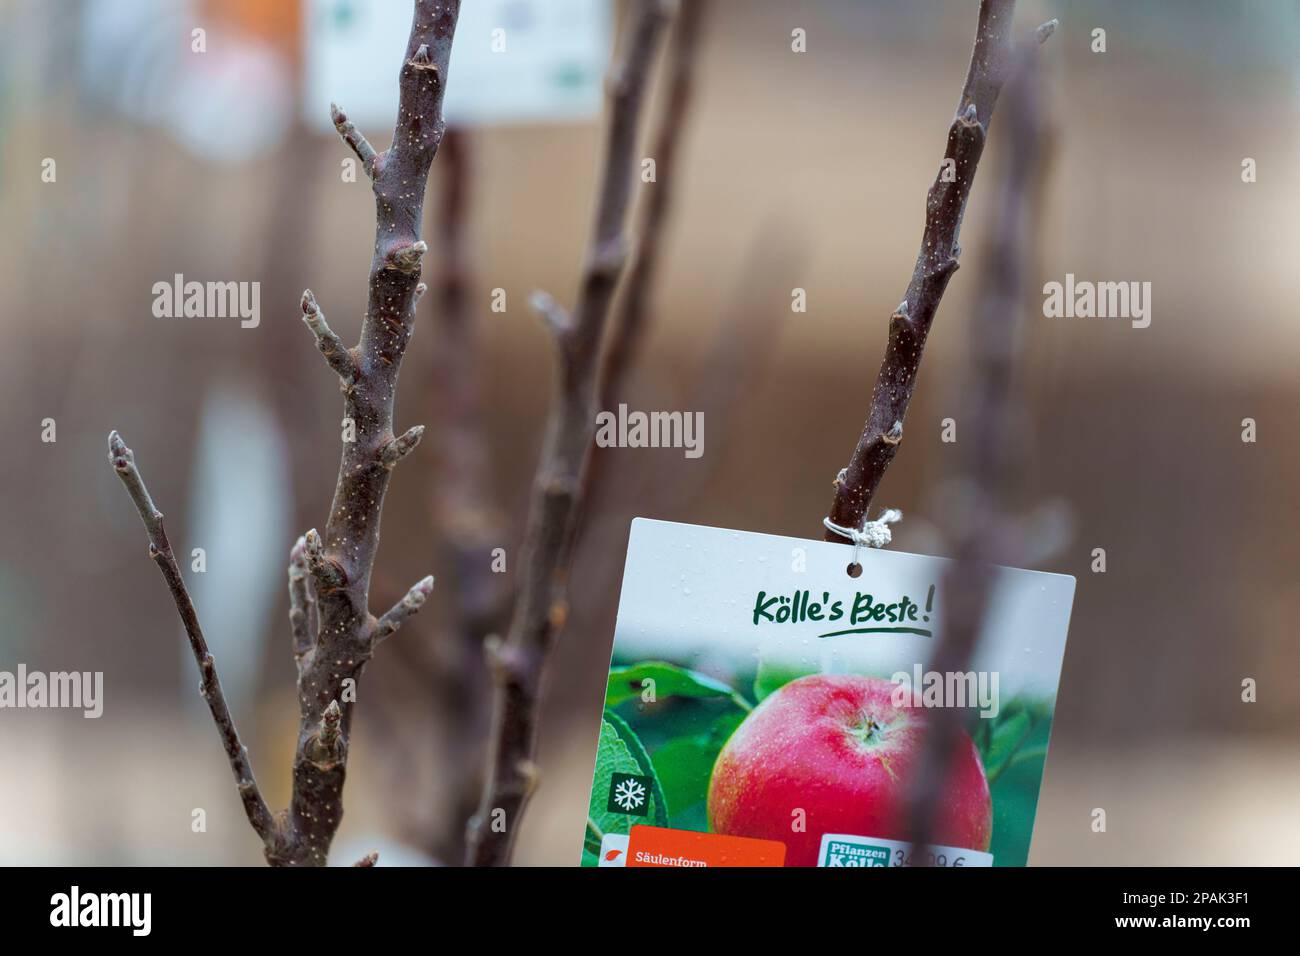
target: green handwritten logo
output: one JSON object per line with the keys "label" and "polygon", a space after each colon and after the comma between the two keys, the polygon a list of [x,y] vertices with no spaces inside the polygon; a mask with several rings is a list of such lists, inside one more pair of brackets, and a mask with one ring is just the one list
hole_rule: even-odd
{"label": "green handwritten logo", "polygon": [[905,594],[891,601],[867,592],[856,592],[851,600],[833,599],[829,591],[822,592],[820,601],[814,601],[812,592],[803,590],[787,595],[770,595],[765,591],[758,592],[753,606],[752,623],[756,626],[767,623],[780,625],[813,622],[846,622],[849,627],[819,634],[820,639],[851,634],[886,633],[906,633],[929,637],[933,631],[924,625],[931,621],[936,586],[930,585],[923,608]]}

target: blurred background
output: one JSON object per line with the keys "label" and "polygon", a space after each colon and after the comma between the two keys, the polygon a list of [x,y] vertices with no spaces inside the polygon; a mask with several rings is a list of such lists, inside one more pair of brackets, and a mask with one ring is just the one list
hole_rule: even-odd
{"label": "blurred background", "polygon": [[[104,671],[104,717],[86,721],[78,711],[0,711],[0,864],[260,863],[167,591],[147,559],[143,528],[104,456],[110,427],[132,444],[179,554],[205,548],[207,571],[187,577],[267,800],[284,806],[297,721],[284,573],[292,540],[325,519],[338,465],[340,396],[300,320],[299,295],[309,285],[345,341],[359,331],[375,223],[368,185],[342,176],[347,149],[328,126],[328,100],[338,98],[380,149],[387,145],[410,6],[400,0],[7,0],[0,5],[0,364],[5,455],[0,456],[0,669]],[[1241,7],[1204,0],[1024,0],[1017,15],[1025,32],[1053,15],[1063,22],[1042,56],[1053,130],[1028,307],[1031,335],[1021,384],[1034,446],[1020,479],[1026,566],[1077,575],[1078,585],[1031,863],[1285,863],[1300,850],[1300,654],[1300,519],[1294,172],[1300,165],[1300,4],[1279,0]],[[705,456],[687,460],[678,449],[603,451],[574,569],[570,621],[552,665],[541,740],[542,784],[523,824],[517,863],[578,863],[628,523],[634,514],[814,538],[864,419],[890,316],[913,269],[925,202],[970,55],[976,0],[713,0],[704,18],[694,99],[679,124],[672,200],[644,343],[623,397],[636,408],[705,410]],[[507,549],[509,581],[549,395],[553,349],[526,302],[535,287],[572,303],[589,225],[600,140],[600,78],[624,11],[621,3],[467,0],[448,86],[453,138],[435,160],[426,212],[431,284],[401,378],[396,426],[431,425],[390,488],[371,604],[383,610],[429,571],[440,579],[431,604],[378,653],[361,686],[337,864],[378,848],[383,863],[458,862],[465,817],[475,801],[488,698],[481,660],[458,626],[457,603],[494,546]],[[963,232],[964,257],[936,319],[902,448],[876,502],[904,509],[897,550],[946,554],[957,446],[940,441],[940,421],[961,416],[966,329],[983,257],[982,230],[1000,142],[996,117]],[[1041,285],[1065,277],[1152,282],[1152,323],[1041,317]],[[260,321],[155,318],[154,284],[186,280],[260,282]],[[792,29],[806,29],[807,53],[791,53]],[[1242,679],[1258,681],[1258,702],[1242,703]],[[807,290],[807,312],[791,312],[793,288]],[[1242,419],[1257,421],[1258,442],[1242,442]],[[1257,161],[1258,182],[1242,182],[1244,158]],[[207,832],[191,832],[193,809],[206,810]],[[1107,810],[1107,833],[1090,829],[1096,807]],[[1106,29],[1106,53],[1091,52],[1095,27]],[[497,25],[511,45],[490,60]],[[1094,548],[1106,549],[1106,573],[1092,571]],[[659,121],[661,73],[646,130]]]}

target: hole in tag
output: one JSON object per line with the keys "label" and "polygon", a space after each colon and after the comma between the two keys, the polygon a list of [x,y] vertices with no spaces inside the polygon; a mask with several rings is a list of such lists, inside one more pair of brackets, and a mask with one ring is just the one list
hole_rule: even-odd
{"label": "hole in tag", "polygon": [[851,562],[846,569],[848,575],[853,578],[858,578],[862,573],[862,566],[856,562]]}

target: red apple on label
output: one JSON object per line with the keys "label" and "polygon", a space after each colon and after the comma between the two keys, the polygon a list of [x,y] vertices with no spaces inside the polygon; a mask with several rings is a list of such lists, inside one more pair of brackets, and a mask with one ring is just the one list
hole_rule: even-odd
{"label": "red apple on label", "polygon": [[[769,696],[741,723],[721,751],[712,771],[707,804],[710,828],[715,833],[783,841],[787,846],[787,866],[815,866],[823,832],[896,840],[907,840],[906,804],[910,771],[918,763],[929,714],[923,709],[893,703],[896,685],[889,680],[851,675],[814,675],[793,680]],[[932,843],[987,852],[992,828],[991,796],[979,755],[968,734],[962,731],[933,827]]]}

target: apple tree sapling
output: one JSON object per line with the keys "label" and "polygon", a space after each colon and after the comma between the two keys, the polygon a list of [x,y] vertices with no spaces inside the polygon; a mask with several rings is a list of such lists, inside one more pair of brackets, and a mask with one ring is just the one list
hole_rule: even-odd
{"label": "apple tree sapling", "polygon": [[395,436],[393,414],[398,372],[413,330],[416,304],[426,287],[419,281],[425,245],[419,236],[426,179],[446,128],[441,113],[460,0],[415,0],[411,30],[399,78],[398,116],[390,148],[377,152],[341,109],[331,108],[335,127],[363,165],[376,199],[376,233],[368,285],[368,305],[358,345],[348,348],[327,323],[310,290],[301,297],[302,317],[337,380],[344,399],[345,440],[331,509],[323,535],[312,529],[292,548],[289,572],[293,650],[297,665],[300,726],[292,770],[290,807],[273,817],[261,793],[224,698],[216,667],[163,528],[163,517],[152,501],[130,450],[115,431],[109,437],[109,458],[145,522],[151,554],[168,584],[202,675],[201,689],[222,738],[250,824],[263,842],[265,859],[272,865],[323,866],[343,813],[342,798],[355,697],[355,685],[378,644],[421,608],[434,586],[430,576],[417,583],[399,603],[378,618],[369,610],[370,582],[378,546],[382,505],[393,468],[415,448],[424,432],[420,425]]}

